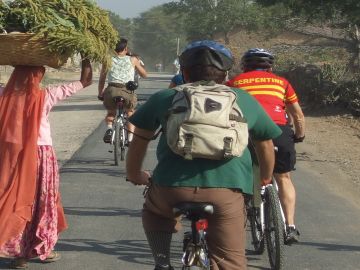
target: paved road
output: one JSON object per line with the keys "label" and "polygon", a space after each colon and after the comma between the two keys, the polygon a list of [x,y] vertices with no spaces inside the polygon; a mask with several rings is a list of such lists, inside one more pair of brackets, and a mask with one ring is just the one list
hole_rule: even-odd
{"label": "paved road", "polygon": [[[65,154],[61,174],[61,188],[63,201],[70,229],[63,233],[56,248],[62,253],[63,259],[57,263],[44,265],[35,260],[30,265],[29,269],[50,270],[100,269],[143,270],[153,270],[152,259],[141,225],[142,188],[134,186],[124,181],[125,173],[124,166],[114,167],[110,148],[101,141],[105,127],[100,123],[104,113],[99,106],[81,104],[87,118],[92,118],[97,126],[92,134],[83,141],[80,149],[66,162]],[[333,270],[345,269],[352,270],[360,269],[360,239],[359,235],[360,221],[359,209],[348,201],[339,188],[329,185],[327,179],[340,176],[335,168],[309,162],[300,148],[298,168],[294,175],[298,196],[297,221],[302,234],[300,244],[286,249],[287,262],[284,269],[297,270],[318,270],[322,269]],[[158,76],[142,82],[139,92],[140,98],[145,98],[152,93],[168,85],[168,77]],[[262,256],[253,255],[248,244],[249,269],[269,269],[266,253]],[[173,243],[173,265],[179,269],[181,235],[175,235]],[[145,168],[152,169],[155,163],[155,141],[150,146],[144,166]],[[65,106],[72,106],[70,102],[55,110],[55,114],[65,110]],[[0,261],[0,269],[6,269],[6,261]],[[65,148],[59,142],[57,150],[61,153]],[[86,124],[86,130],[91,130],[90,124]],[[63,121],[63,129],[69,124]],[[61,140],[59,133],[54,136]],[[81,127],[81,123],[77,122],[77,128]],[[90,95],[82,100],[91,99]]]}

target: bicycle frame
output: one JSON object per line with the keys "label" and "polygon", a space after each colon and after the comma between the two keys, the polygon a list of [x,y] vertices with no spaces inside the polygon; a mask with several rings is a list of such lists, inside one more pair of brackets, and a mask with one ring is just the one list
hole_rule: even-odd
{"label": "bicycle frame", "polygon": [[206,235],[206,230],[208,226],[208,223],[206,219],[200,219],[198,220],[191,220],[191,226],[192,230],[190,235],[188,232],[184,234],[184,243],[182,261],[184,267],[197,266],[203,267],[203,269],[207,269],[209,265],[208,251],[207,249],[205,237]]}
{"label": "bicycle frame", "polygon": [[214,210],[212,204],[203,203],[186,202],[176,205],[173,210],[176,215],[180,214],[184,216],[191,221],[191,230],[184,233],[183,245],[182,270],[210,270],[210,260],[208,254],[208,250],[206,240],[206,231],[208,227],[208,222],[204,215],[212,214]]}
{"label": "bicycle frame", "polygon": [[113,98],[115,103],[116,103],[117,110],[116,115],[113,121],[113,135],[112,133],[111,143],[114,147],[114,151],[115,165],[119,165],[120,161],[123,161],[125,158],[125,147],[127,144],[127,138],[128,140],[127,132],[126,123],[127,125],[126,113],[124,109],[125,101],[124,97],[119,96]]}

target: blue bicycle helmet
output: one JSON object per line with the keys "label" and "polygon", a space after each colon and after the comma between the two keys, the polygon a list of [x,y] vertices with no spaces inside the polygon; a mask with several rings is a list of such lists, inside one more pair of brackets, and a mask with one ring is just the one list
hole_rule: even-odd
{"label": "blue bicycle helmet", "polygon": [[241,63],[243,67],[254,68],[271,68],[274,62],[274,58],[273,54],[268,51],[264,49],[258,48],[252,48],[254,49],[249,49],[243,56],[241,60]]}
{"label": "blue bicycle helmet", "polygon": [[233,64],[233,57],[231,51],[219,43],[209,40],[202,40],[193,42],[187,45],[182,53],[179,58],[181,67],[184,68],[191,67],[197,65],[210,65],[214,66],[220,70],[225,71],[230,70]]}

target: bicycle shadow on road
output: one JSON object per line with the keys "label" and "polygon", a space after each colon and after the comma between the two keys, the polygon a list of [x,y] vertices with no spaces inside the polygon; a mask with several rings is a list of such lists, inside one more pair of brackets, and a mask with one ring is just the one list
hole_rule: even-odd
{"label": "bicycle shadow on road", "polygon": [[[115,256],[118,258],[116,259],[129,263],[134,263],[144,265],[148,265],[153,266],[154,264],[152,255],[150,249],[146,240],[118,240],[111,242],[100,241],[92,239],[60,239],[56,246],[56,250],[63,252],[71,252],[72,254],[77,252],[86,253],[98,253]],[[182,252],[178,243],[174,244],[171,249],[172,258],[181,258]],[[71,258],[69,258],[67,263],[71,263]]]}
{"label": "bicycle shadow on road", "polygon": [[142,211],[141,209],[137,210],[122,208],[112,207],[101,208],[87,207],[64,207],[65,213],[66,215],[79,216],[96,216],[100,217],[100,216],[104,217],[109,216],[116,216],[141,217],[142,215]]}
{"label": "bicycle shadow on road", "polygon": [[104,111],[104,108],[102,104],[96,104],[90,105],[92,104],[76,105],[69,105],[63,104],[65,105],[61,105],[55,106],[52,110],[52,112],[56,112],[73,111],[98,111],[96,110]]}
{"label": "bicycle shadow on road", "polygon": [[360,246],[350,245],[337,244],[325,243],[307,242],[305,242],[302,241],[296,245],[305,246],[310,246],[320,249],[318,250],[331,251],[336,251],[355,252],[359,252],[360,250]]}
{"label": "bicycle shadow on road", "polygon": [[146,240],[118,240],[111,242],[100,241],[92,239],[60,239],[56,246],[56,250],[64,252],[72,252],[70,253],[78,252],[99,253],[103,254],[116,256],[120,260],[132,263],[139,263],[149,265],[153,265],[153,258],[150,249]]}
{"label": "bicycle shadow on road", "polygon": [[95,175],[96,174],[105,175],[113,177],[124,177],[125,179],[126,172],[124,167],[115,166],[113,160],[107,159],[97,159],[99,160],[91,159],[88,160],[84,159],[71,159],[62,166],[60,170],[60,175],[71,174],[91,174]]}

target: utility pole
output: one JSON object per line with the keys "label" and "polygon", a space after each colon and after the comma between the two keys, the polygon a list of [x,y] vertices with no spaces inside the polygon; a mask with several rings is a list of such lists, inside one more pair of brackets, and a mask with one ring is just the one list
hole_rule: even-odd
{"label": "utility pole", "polygon": [[214,21],[215,23],[214,28],[214,32],[216,32],[217,28],[216,24],[217,22],[216,23],[217,19],[216,8],[218,4],[218,0],[208,0],[211,8],[213,10],[214,14]]}
{"label": "utility pole", "polygon": [[177,52],[176,50],[177,54],[177,58],[179,55],[180,43],[180,39],[181,38],[177,37]]}

